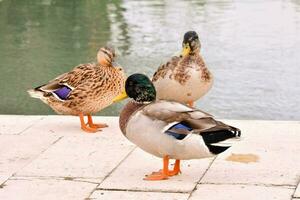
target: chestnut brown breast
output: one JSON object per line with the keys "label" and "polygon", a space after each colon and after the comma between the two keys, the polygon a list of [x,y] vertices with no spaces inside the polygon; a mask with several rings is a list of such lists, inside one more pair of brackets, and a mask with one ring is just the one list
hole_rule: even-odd
{"label": "chestnut brown breast", "polygon": [[129,101],[124,107],[120,114],[119,121],[119,126],[123,134],[126,135],[126,125],[129,119],[134,112],[138,110],[142,107],[146,105],[138,103],[137,103],[133,101]]}

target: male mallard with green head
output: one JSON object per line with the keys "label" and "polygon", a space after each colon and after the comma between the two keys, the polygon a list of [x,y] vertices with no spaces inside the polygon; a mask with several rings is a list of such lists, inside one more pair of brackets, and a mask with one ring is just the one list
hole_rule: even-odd
{"label": "male mallard with green head", "polygon": [[[133,74],[126,79],[125,89],[128,96],[134,100],[127,103],[120,114],[119,123],[120,128],[125,137],[145,151],[158,157],[163,158],[163,169],[146,176],[145,180],[161,180],[166,179],[170,176],[177,175],[180,171],[180,160],[195,159],[199,159],[214,156],[224,151],[229,148],[234,140],[240,137],[240,130],[216,120],[209,114],[197,109],[189,107],[184,104],[172,101],[161,100],[155,101],[156,97],[156,93],[155,88],[147,76],[140,74]],[[169,170],[169,159],[176,159],[174,169]]]}
{"label": "male mallard with green head", "polygon": [[193,102],[197,100],[203,96],[209,91],[212,86],[213,82],[213,76],[207,68],[205,63],[200,53],[200,49],[201,45],[197,33],[194,31],[190,31],[185,33],[182,45],[183,49],[180,57],[176,56],[172,57],[168,62],[160,66],[153,76],[152,80],[157,92],[157,99],[170,100],[175,101],[187,104],[193,107]]}
{"label": "male mallard with green head", "polygon": [[[108,47],[102,47],[97,54],[97,63],[80,64],[71,71],[63,74],[43,85],[27,91],[32,97],[41,99],[45,103],[49,105],[54,111],[60,114],[71,115],[75,115],[80,117],[81,127],[82,130],[93,133],[107,126],[106,124],[94,124],[92,119],[91,114],[95,113],[112,104],[115,97],[121,93],[123,88],[124,88],[125,76],[123,69],[118,66],[114,66],[115,50]],[[84,120],[84,116],[88,117],[87,125]]]}

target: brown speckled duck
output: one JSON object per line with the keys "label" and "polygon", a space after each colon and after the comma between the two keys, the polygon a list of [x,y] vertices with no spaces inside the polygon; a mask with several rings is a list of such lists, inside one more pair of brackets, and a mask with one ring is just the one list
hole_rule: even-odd
{"label": "brown speckled duck", "polygon": [[[48,83],[30,90],[27,90],[32,97],[41,99],[45,103],[49,105],[54,111],[60,114],[71,115],[76,115],[80,117],[81,127],[82,130],[93,133],[107,126],[106,124],[94,124],[92,119],[91,114],[95,113],[112,104],[116,96],[120,95],[124,87],[125,74],[122,68],[118,66],[114,66],[115,51],[109,47],[102,47],[97,54],[97,63],[80,64],[71,71],[63,74],[52,80]],[[87,125],[84,120],[84,116],[87,116],[88,120]]]}
{"label": "brown speckled duck", "polygon": [[168,62],[160,66],[153,76],[152,81],[155,86],[157,93],[157,98],[165,100],[171,100],[187,104],[193,107],[193,102],[197,100],[203,96],[209,91],[212,86],[213,82],[213,77],[209,70],[208,70],[204,61],[200,54],[200,47],[201,47],[198,35],[195,31],[190,31],[185,33],[182,45],[183,45],[183,49],[181,55],[172,57]]}
{"label": "brown speckled duck", "polygon": [[[156,97],[156,92],[153,85],[147,76],[140,74],[133,74],[126,79],[125,89],[128,96],[134,100],[127,103],[120,114],[119,123],[120,128],[125,137],[145,151],[158,157],[163,158],[163,169],[148,175],[143,179],[148,180],[163,180],[180,173],[180,160],[199,159],[214,156],[225,151],[235,142],[239,140],[241,133],[239,129],[223,123],[214,119],[212,115],[195,108],[190,107],[180,103],[172,101],[160,100],[155,101]],[[173,169],[169,171],[169,159],[175,159],[175,164]]]}

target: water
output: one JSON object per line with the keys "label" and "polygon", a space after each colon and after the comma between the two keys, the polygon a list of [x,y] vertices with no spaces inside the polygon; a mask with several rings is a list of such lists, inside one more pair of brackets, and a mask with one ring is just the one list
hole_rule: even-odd
{"label": "water", "polygon": [[[198,107],[220,118],[243,119],[263,119],[300,120],[300,83],[299,79],[300,71],[300,1],[294,0],[258,0],[246,1],[242,0],[186,1],[173,0],[157,1],[138,0],[134,1],[117,0],[111,1],[83,0],[79,1],[45,0],[0,0],[0,114],[55,114],[52,110],[41,102],[28,96],[25,90],[39,85],[71,69],[78,64],[94,61],[97,48],[108,43],[114,45],[117,49],[119,62],[129,74],[136,72],[141,72],[151,76],[158,66],[171,56],[180,51],[183,34],[189,30],[195,30],[199,33],[202,46],[201,53],[215,77],[215,83],[212,90],[203,98],[196,103]],[[122,107],[122,103],[110,107],[100,112],[99,115],[117,115]]]}

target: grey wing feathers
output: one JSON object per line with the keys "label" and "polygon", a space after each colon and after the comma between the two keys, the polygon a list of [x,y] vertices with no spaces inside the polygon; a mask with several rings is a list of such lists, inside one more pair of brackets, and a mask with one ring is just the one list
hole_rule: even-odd
{"label": "grey wing feathers", "polygon": [[180,103],[161,100],[160,100],[146,106],[142,110],[144,114],[151,118],[158,120],[164,121],[168,123],[181,121],[186,119],[193,118],[197,119],[211,117],[209,114],[197,109],[191,108],[185,105]]}
{"label": "grey wing feathers", "polygon": [[175,102],[165,101],[161,100],[151,104],[143,108],[143,113],[149,117],[154,119],[163,121],[170,124],[171,123],[181,122],[187,125],[193,129],[192,131],[175,129],[171,130],[179,134],[190,134],[188,133],[200,134],[204,132],[222,131],[226,130],[235,132],[240,134],[240,130],[234,127],[227,125],[222,122],[215,120],[212,115],[209,114],[198,109],[191,108],[183,104]]}

